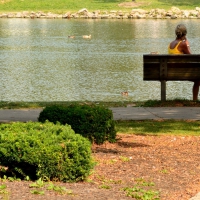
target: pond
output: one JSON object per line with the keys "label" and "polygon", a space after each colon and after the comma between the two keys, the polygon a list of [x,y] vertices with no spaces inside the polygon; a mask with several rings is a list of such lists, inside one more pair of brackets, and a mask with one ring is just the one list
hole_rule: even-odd
{"label": "pond", "polygon": [[[74,19],[70,20],[54,19],[0,19],[0,101],[121,101],[125,100],[136,101],[143,101],[153,99],[160,99],[160,83],[152,81],[143,81],[143,65],[142,61],[143,55],[156,51],[162,54],[167,53],[167,47],[170,41],[175,38],[174,29],[178,23],[184,23],[188,29],[188,37],[192,52],[196,54],[200,54],[200,31],[199,20],[179,20],[131,19],[122,20],[116,19]],[[186,82],[172,81],[167,83],[167,99],[178,98],[192,99],[192,82]],[[122,91],[128,91],[129,95],[125,96],[120,95]],[[81,36],[91,34],[91,39],[86,39]],[[75,37],[73,38],[67,37],[70,35]]]}

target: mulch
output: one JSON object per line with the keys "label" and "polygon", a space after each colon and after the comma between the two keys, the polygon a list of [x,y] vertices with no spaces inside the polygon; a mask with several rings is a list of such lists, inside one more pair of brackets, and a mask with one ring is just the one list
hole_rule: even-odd
{"label": "mulch", "polygon": [[[200,137],[198,136],[154,136],[118,134],[119,140],[115,143],[106,143],[102,145],[93,145],[92,149],[94,158],[97,164],[91,174],[86,181],[77,183],[53,183],[65,187],[72,193],[61,195],[54,191],[49,191],[45,188],[39,189],[45,191],[45,195],[31,194],[30,191],[34,188],[29,188],[30,182],[26,181],[16,181],[12,182],[8,181],[1,181],[1,185],[6,183],[9,194],[9,200],[31,200],[35,199],[40,200],[62,200],[66,199],[73,200],[123,200],[134,199],[134,198],[127,196],[123,188],[132,188],[137,186],[147,190],[159,191],[161,200],[187,200],[200,192]],[[155,184],[151,186],[148,186],[142,183],[150,183],[150,182]],[[4,196],[5,200],[5,194],[0,194],[0,196]]]}

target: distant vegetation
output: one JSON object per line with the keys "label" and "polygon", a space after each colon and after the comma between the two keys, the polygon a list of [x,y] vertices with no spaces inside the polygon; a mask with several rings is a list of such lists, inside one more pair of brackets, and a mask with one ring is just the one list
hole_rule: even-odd
{"label": "distant vegetation", "polygon": [[[167,9],[171,8],[172,6],[176,6],[180,8],[181,9],[193,9],[196,7],[200,6],[199,1],[200,0],[189,0],[191,1],[185,0],[150,0],[152,1],[146,0],[137,0],[133,1],[129,0],[75,0],[77,1],[71,0],[0,0],[0,12],[4,12],[31,11],[50,11],[54,13],[63,13],[67,11],[78,11],[79,9],[86,8],[90,11],[101,10],[101,11],[120,10],[126,10],[128,11],[134,8],[139,8],[148,10],[156,8],[160,8]],[[129,4],[129,8],[124,6],[122,7],[118,5],[122,3],[123,3]]]}

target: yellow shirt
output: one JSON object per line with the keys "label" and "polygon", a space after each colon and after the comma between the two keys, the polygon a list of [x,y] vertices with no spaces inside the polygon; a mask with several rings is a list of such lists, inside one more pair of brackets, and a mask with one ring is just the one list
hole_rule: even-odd
{"label": "yellow shirt", "polygon": [[183,52],[180,52],[178,49],[179,44],[183,41],[179,41],[177,45],[172,49],[171,49],[169,44],[168,49],[168,53],[171,54],[183,54]]}

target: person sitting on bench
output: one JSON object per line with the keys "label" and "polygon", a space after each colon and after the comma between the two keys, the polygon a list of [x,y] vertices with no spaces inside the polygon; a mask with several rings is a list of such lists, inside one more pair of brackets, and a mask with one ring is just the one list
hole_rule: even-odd
{"label": "person sitting on bench", "polygon": [[[183,24],[179,24],[175,29],[176,39],[169,44],[168,49],[168,53],[171,54],[191,54],[190,47],[189,48],[189,43],[186,37],[187,32],[187,28]],[[193,87],[193,101],[197,101],[198,99],[199,88],[200,84],[200,80],[196,81],[195,79]]]}

